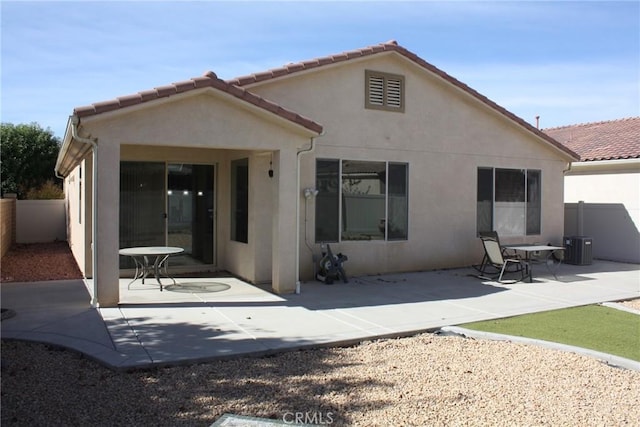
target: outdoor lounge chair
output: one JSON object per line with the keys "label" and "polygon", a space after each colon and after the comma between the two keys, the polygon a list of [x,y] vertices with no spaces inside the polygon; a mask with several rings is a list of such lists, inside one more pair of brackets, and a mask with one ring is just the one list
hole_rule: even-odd
{"label": "outdoor lounge chair", "polygon": [[[499,237],[497,231],[489,231],[487,232],[479,232],[478,234],[481,239],[486,238],[490,239],[495,240],[500,248],[503,258],[519,258],[515,253],[509,254],[508,249],[503,247],[500,243]],[[486,268],[494,268],[496,267],[487,261],[489,261],[485,250],[482,261],[480,265],[473,265],[473,267],[479,271],[482,275],[486,274]]]}
{"label": "outdoor lounge chair", "polygon": [[498,241],[491,237],[481,237],[482,242],[485,250],[486,262],[487,265],[499,270],[499,274],[493,277],[482,277],[491,280],[497,279],[498,283],[502,283],[502,278],[509,264],[513,265],[516,269],[512,272],[519,272],[521,276],[520,280],[524,280],[529,273],[529,267],[527,263],[518,257],[505,257]]}

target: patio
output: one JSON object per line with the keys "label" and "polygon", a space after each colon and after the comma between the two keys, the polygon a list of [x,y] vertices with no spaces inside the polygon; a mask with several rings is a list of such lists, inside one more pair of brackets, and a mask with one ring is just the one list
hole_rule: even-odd
{"label": "patio", "polygon": [[581,305],[640,297],[640,265],[598,261],[586,266],[562,265],[557,281],[541,267],[533,283],[499,284],[478,279],[471,268],[351,278],[348,284],[303,283],[301,294],[279,296],[231,277],[199,278],[180,278],[161,293],[157,285],[136,283],[127,289],[130,278],[120,280],[122,302],[118,307],[94,309],[89,308],[89,297],[83,281],[40,282],[31,284],[2,284],[3,305],[13,308],[19,315],[2,323],[2,338],[20,338],[53,343],[76,349],[114,368],[166,365],[245,355],[262,355],[318,346],[343,345],[376,338],[405,336],[450,325]]}

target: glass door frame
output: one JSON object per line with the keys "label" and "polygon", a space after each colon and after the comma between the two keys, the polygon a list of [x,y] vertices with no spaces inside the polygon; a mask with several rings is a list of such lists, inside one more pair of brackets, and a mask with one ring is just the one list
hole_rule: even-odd
{"label": "glass door frame", "polygon": [[[216,203],[217,187],[217,169],[216,164],[187,162],[167,161],[165,165],[165,241],[168,246],[176,246],[185,248],[185,255],[176,257],[171,270],[179,270],[181,269],[192,270],[194,266],[206,267],[208,269],[217,265],[216,259],[217,227],[217,207]],[[203,215],[210,215],[210,223],[207,221],[201,222],[211,229],[211,237],[212,241],[207,244],[202,245],[196,241],[197,236],[204,238],[210,233],[203,232],[194,233],[194,227],[198,213],[203,214],[201,210],[195,209],[192,203],[187,209],[191,211],[188,221],[190,245],[190,252],[185,244],[177,244],[170,242],[171,234],[171,225],[172,213],[175,209],[170,202],[171,191],[185,192],[190,198],[202,196],[208,197],[208,194],[203,194],[199,191],[195,193],[192,188],[170,188],[170,170],[172,165],[189,166],[193,166],[192,172],[190,173],[191,179],[197,178],[194,173],[195,166],[203,166],[207,168],[212,168],[210,171],[211,187],[207,183],[203,189],[205,192],[211,191],[211,212]],[[203,255],[206,256],[205,252],[210,251],[211,263],[201,262],[196,261],[193,263],[179,264],[180,259],[186,255],[194,253],[194,247],[199,247]],[[207,202],[203,207],[207,208],[208,213]],[[193,186],[193,180],[189,184]],[[187,194],[190,190],[192,194]],[[179,197],[173,200],[179,200]],[[191,256],[192,259],[197,259]]]}
{"label": "glass door frame", "polygon": [[[179,161],[171,160],[157,161],[135,160],[121,160],[120,164],[124,163],[157,164],[162,164],[164,168],[164,176],[162,181],[163,191],[163,212],[159,212],[158,215],[162,215],[163,230],[160,235],[162,236],[163,245],[168,245],[169,235],[169,165],[175,164],[204,166],[212,168],[211,173],[211,205],[211,236],[212,240],[210,248],[211,252],[211,263],[207,264],[191,263],[180,265],[175,264],[171,267],[172,271],[180,273],[194,271],[198,267],[205,271],[214,271],[217,267],[217,237],[218,233],[217,218],[218,172],[218,163],[199,163],[188,161]],[[123,209],[129,209],[124,203],[122,194],[123,186],[121,181],[120,188],[120,221],[123,221]],[[145,246],[135,243],[136,238],[135,229],[127,241],[134,242],[132,246]],[[123,245],[123,226],[122,222],[119,227],[120,231],[120,242],[119,247]],[[129,270],[129,267],[123,267],[121,258],[121,270]],[[122,180],[122,166],[120,166],[120,177]],[[131,199],[131,203],[135,203],[135,199]],[[191,222],[193,222],[193,217],[194,213],[192,213]]]}

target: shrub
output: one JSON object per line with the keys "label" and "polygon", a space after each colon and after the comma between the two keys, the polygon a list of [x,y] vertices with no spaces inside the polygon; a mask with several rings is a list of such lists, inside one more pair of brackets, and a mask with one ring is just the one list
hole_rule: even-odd
{"label": "shrub", "polygon": [[26,199],[31,200],[41,200],[60,199],[64,199],[64,191],[57,185],[51,180],[49,180],[39,187],[29,189],[26,196]]}

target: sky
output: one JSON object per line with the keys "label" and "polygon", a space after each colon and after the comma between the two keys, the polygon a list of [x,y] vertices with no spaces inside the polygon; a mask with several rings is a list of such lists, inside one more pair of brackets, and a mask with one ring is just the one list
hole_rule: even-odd
{"label": "sky", "polygon": [[640,116],[640,1],[405,1],[233,1],[161,1],[82,1],[0,1],[1,27],[1,97],[0,118],[3,123],[37,123],[62,138],[72,109],[214,72],[223,80],[396,39],[399,44],[535,126],[538,115],[541,128]]}

